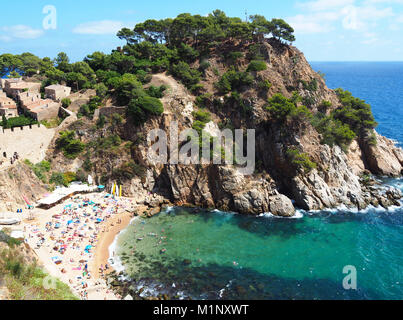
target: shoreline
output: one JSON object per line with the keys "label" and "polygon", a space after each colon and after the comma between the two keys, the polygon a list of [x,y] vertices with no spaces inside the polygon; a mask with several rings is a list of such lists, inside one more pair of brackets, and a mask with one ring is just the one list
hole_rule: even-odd
{"label": "shoreline", "polygon": [[[93,260],[89,267],[89,269],[95,279],[101,279],[99,269],[101,265],[109,264],[109,248],[113,243],[118,235],[129,226],[130,223],[133,218],[133,213],[126,211],[114,217],[108,221],[106,226],[103,226],[108,229],[100,234],[98,237]],[[110,266],[109,270],[104,273],[105,275],[111,273],[114,269]],[[119,224],[117,223],[120,218],[122,222]]]}

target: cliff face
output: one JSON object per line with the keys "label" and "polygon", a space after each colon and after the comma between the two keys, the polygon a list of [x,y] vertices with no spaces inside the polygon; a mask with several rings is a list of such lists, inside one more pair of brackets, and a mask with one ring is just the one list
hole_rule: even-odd
{"label": "cliff face", "polygon": [[33,203],[40,199],[47,192],[39,179],[34,174],[31,169],[24,164],[18,164],[6,170],[0,171],[0,211],[10,211],[14,212],[20,208],[24,208],[26,204],[24,198]]}
{"label": "cliff face", "polygon": [[[104,151],[91,156],[92,167],[89,171],[98,181],[106,184],[116,181],[116,175],[111,174],[130,160],[145,169],[141,177],[119,176],[119,180],[124,186],[124,195],[136,197],[138,203],[157,207],[168,200],[176,205],[193,205],[251,214],[268,212],[282,216],[293,216],[295,211],[294,206],[309,210],[313,210],[342,205],[364,208],[370,204],[387,206],[398,203],[401,195],[397,190],[381,191],[372,186],[374,181],[364,181],[362,176],[370,173],[393,176],[401,175],[403,167],[403,151],[394,146],[393,142],[377,134],[371,144],[361,139],[355,139],[346,151],[336,145],[332,147],[321,143],[321,136],[309,122],[301,126],[285,127],[269,121],[268,113],[265,109],[269,97],[278,92],[291,99],[295,90],[303,100],[310,102],[310,111],[315,114],[321,107],[322,101],[330,101],[331,108],[327,113],[341,105],[339,99],[333,90],[328,89],[322,77],[312,70],[302,53],[294,47],[282,45],[275,41],[261,43],[259,49],[267,64],[267,70],[253,72],[255,83],[242,91],[242,102],[223,103],[230,95],[220,95],[213,85],[229,67],[219,50],[210,52],[208,60],[210,67],[206,70],[202,85],[210,96],[204,107],[211,113],[211,122],[205,125],[212,133],[221,123],[231,123],[234,128],[256,129],[256,159],[258,166],[254,174],[246,176],[241,174],[236,166],[224,165],[152,165],[147,158],[147,135],[152,129],[159,128],[169,133],[172,121],[177,121],[181,130],[192,127],[195,120],[192,112],[198,109],[193,95],[178,81],[166,74],[155,74],[150,84],[157,86],[164,84],[169,87],[162,100],[165,111],[161,117],[155,117],[138,127],[133,126],[129,118],[120,125],[99,130],[90,129],[94,124],[80,122],[71,124],[69,128],[79,132],[82,140],[88,142],[112,133],[120,136],[127,145],[108,153]],[[297,171],[286,154],[290,146],[295,147],[308,156],[317,166],[308,172]],[[61,155],[52,151],[53,163],[59,163],[58,169],[75,171],[83,166],[84,156],[72,162],[61,159]],[[257,83],[267,80],[272,86],[263,94],[258,88]],[[246,70],[248,61],[244,58],[235,63],[240,70]],[[306,84],[316,81],[316,90],[309,90]],[[246,50],[240,45],[227,50],[240,51]],[[246,108],[250,111],[246,115],[242,108]],[[192,66],[198,68],[199,61]]]}

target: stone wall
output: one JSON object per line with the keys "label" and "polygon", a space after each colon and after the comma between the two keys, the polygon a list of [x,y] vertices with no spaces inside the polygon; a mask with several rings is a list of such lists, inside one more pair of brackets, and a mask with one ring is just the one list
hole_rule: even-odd
{"label": "stone wall", "polygon": [[16,151],[19,155],[21,160],[27,159],[34,163],[42,161],[45,157],[47,148],[52,140],[55,133],[55,129],[48,129],[42,125],[29,125],[31,126],[17,127],[10,129],[4,129],[0,128],[0,159],[3,163],[0,168],[6,167],[10,165],[10,159]]}
{"label": "stone wall", "polygon": [[122,115],[124,115],[126,111],[127,107],[121,107],[111,106],[109,107],[105,107],[95,110],[94,115],[94,119],[97,119],[102,115],[106,117],[108,117],[115,113]]}

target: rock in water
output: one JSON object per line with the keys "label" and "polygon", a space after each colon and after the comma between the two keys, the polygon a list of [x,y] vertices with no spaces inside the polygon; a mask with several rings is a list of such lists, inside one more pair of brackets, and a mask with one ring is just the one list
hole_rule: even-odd
{"label": "rock in water", "polygon": [[290,199],[284,195],[280,194],[275,196],[269,197],[270,212],[274,215],[279,216],[286,217],[290,217],[295,215],[295,209]]}

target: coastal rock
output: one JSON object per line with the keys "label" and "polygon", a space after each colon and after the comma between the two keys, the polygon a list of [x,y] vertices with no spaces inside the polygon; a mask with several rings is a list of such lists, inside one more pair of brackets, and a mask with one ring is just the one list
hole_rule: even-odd
{"label": "coastal rock", "polygon": [[402,193],[399,189],[392,187],[390,187],[386,192],[387,197],[391,199],[398,200],[402,198]]}
{"label": "coastal rock", "polygon": [[394,142],[382,136],[375,132],[376,144],[370,144],[367,142],[363,143],[364,152],[366,157],[366,161],[368,165],[370,171],[375,174],[393,176],[398,176],[402,174],[403,166],[403,153],[402,149],[396,147]]}
{"label": "coastal rock", "polygon": [[270,212],[274,215],[286,217],[290,217],[295,215],[295,209],[290,199],[284,195],[279,195],[273,196],[269,198],[270,206]]}
{"label": "coastal rock", "polygon": [[335,207],[343,204],[348,206],[365,207],[365,202],[359,178],[350,167],[348,158],[339,146],[329,147],[331,146],[318,144],[313,146],[311,142],[303,141],[302,140],[304,151],[312,154],[314,159],[320,166],[318,169],[314,169],[307,174],[299,175],[290,180],[289,186],[293,196],[299,206],[306,210],[319,210],[325,208]]}

